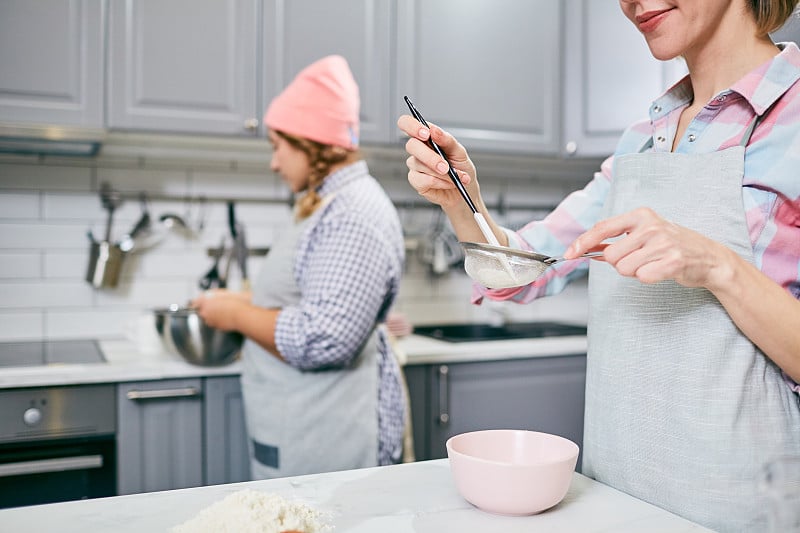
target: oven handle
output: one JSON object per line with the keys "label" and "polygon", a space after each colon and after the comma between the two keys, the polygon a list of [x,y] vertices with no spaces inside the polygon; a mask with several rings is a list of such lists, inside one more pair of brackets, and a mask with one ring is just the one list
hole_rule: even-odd
{"label": "oven handle", "polygon": [[101,468],[103,465],[103,455],[88,455],[86,456],[81,456],[17,462],[4,464],[0,464],[0,477],[4,477],[33,474],[58,472],[62,471]]}
{"label": "oven handle", "polygon": [[180,398],[199,397],[203,394],[197,387],[186,387],[185,388],[154,390],[132,390],[127,392],[126,397],[130,400],[138,401],[145,400],[165,399],[170,398]]}

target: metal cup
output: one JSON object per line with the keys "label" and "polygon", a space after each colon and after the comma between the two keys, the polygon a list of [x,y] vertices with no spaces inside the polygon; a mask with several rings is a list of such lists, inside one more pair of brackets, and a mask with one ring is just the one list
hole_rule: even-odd
{"label": "metal cup", "polygon": [[86,276],[86,280],[96,288],[112,288],[117,286],[122,266],[126,253],[120,248],[119,244],[115,244],[105,241],[100,242],[92,241],[90,245],[90,254],[88,267]]}

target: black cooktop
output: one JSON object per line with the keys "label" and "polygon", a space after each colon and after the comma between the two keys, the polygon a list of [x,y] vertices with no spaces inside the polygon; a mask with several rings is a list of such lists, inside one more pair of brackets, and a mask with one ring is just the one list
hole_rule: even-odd
{"label": "black cooktop", "polygon": [[415,326],[412,333],[450,342],[463,342],[489,340],[504,340],[566,336],[585,336],[587,332],[586,326],[552,322],[527,322],[523,323],[509,323],[497,326],[485,323],[446,324],[438,325]]}
{"label": "black cooktop", "polygon": [[0,342],[0,367],[39,366],[53,364],[77,364],[106,362],[96,340],[55,340],[53,341],[12,342]]}

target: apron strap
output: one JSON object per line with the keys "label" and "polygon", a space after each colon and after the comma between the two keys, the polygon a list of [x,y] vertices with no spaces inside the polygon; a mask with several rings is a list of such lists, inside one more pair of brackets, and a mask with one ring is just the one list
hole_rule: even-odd
{"label": "apron strap", "polygon": [[775,100],[761,115],[756,114],[756,115],[750,123],[742,138],[740,142],[740,146],[745,147],[749,144],[752,135],[756,128],[770,112],[777,103]]}

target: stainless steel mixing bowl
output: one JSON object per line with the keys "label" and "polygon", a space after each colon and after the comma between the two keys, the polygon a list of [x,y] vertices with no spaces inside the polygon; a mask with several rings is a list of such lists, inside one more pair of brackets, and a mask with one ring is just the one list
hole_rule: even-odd
{"label": "stainless steel mixing bowl", "polygon": [[156,329],[167,348],[181,356],[189,363],[201,366],[219,366],[228,364],[234,361],[238,355],[244,339],[243,335],[234,331],[224,331],[208,326],[197,313],[194,308],[180,306],[175,304],[165,308],[154,309]]}

